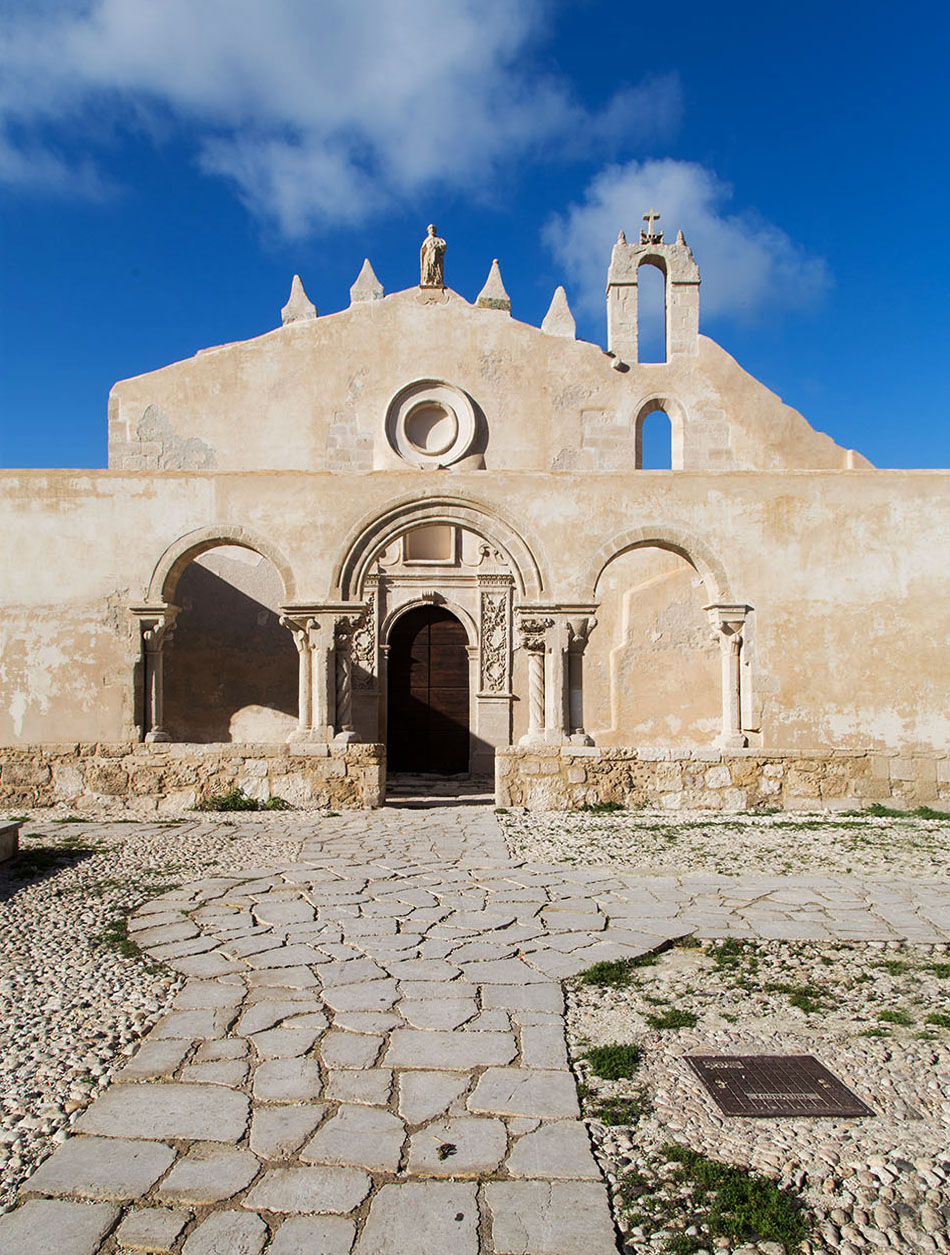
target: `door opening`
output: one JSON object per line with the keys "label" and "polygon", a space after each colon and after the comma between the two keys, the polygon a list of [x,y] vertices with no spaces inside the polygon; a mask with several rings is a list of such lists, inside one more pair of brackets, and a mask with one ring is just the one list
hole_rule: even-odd
{"label": "door opening", "polygon": [[445,608],[425,606],[409,611],[395,623],[389,640],[387,758],[389,771],[454,775],[470,771],[469,666],[466,631],[460,621]]}

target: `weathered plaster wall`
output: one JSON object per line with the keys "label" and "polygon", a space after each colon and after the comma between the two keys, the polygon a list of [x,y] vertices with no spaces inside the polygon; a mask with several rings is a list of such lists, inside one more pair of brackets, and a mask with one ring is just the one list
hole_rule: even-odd
{"label": "weathered plaster wall", "polygon": [[[279,571],[286,601],[325,601],[340,596],[334,582],[348,544],[396,503],[407,520],[419,504],[435,506],[446,519],[463,510],[493,542],[514,532],[536,559],[540,583],[537,599],[554,603],[592,603],[597,576],[610,557],[635,543],[658,540],[690,556],[702,577],[706,601],[742,602],[752,606],[743,653],[743,685],[750,701],[746,720],[754,745],[798,749],[875,747],[908,750],[943,748],[950,740],[947,603],[950,599],[950,570],[946,564],[950,473],[935,471],[578,474],[375,472],[354,479],[336,474],[101,473],[65,471],[0,473],[0,590],[0,744],[128,739],[134,735],[133,672],[139,653],[137,631],[124,607],[145,600],[163,554],[187,536],[257,544]],[[616,625],[606,621],[593,636],[616,639]]]}
{"label": "weathered plaster wall", "polygon": [[715,342],[699,336],[697,353],[660,364],[632,364],[619,371],[601,347],[539,330],[499,310],[475,307],[448,289],[437,298],[410,289],[324,317],[289,324],[257,338],[200,352],[192,358],[114,385],[109,404],[109,466],[129,470],[332,470],[349,472],[404,467],[383,436],[384,420],[392,398],[414,379],[444,380],[469,393],[480,413],[479,449],[489,470],[625,470],[636,466],[636,422],[650,401],[659,402],[684,429],[682,465],[687,469],[843,468],[849,455],[745,371]]}
{"label": "weathered plaster wall", "polygon": [[554,747],[531,749],[511,748],[496,755],[496,800],[499,806],[524,806],[531,810],[570,810],[585,805],[612,803],[633,807],[660,806],[673,810],[688,808],[734,811],[773,808],[805,810],[862,808],[878,801],[899,810],[923,806],[950,811],[950,759],[945,755],[890,755],[859,751],[808,755],[738,751],[727,754],[714,750],[642,750],[589,747]]}

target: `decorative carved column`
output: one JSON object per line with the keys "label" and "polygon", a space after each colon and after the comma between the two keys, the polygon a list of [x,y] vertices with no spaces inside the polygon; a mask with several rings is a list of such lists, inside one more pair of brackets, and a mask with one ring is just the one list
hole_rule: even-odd
{"label": "decorative carved column", "polygon": [[132,612],[140,623],[143,649],[144,667],[143,738],[148,743],[169,742],[173,739],[163,728],[164,678],[164,645],[171,638],[180,608],[172,605],[150,607],[146,606],[133,607]]}
{"label": "decorative carved column", "polygon": [[511,648],[510,636],[512,581],[511,576],[478,576],[480,594],[479,603],[479,696],[510,696],[511,684],[510,674]]}
{"label": "decorative carved column", "polygon": [[707,605],[706,610],[719,641],[721,654],[722,692],[722,728],[719,744],[726,749],[745,748],[749,740],[742,730],[741,652],[743,643],[743,631],[748,614],[751,608],[745,605],[721,605]]}
{"label": "decorative carved column", "polygon": [[567,660],[568,664],[569,720],[570,741],[575,744],[586,745],[593,745],[593,740],[584,730],[583,687],[583,657],[590,634],[597,625],[596,618],[584,616],[569,619],[567,623],[569,642]]}
{"label": "decorative carved column", "polygon": [[298,729],[287,738],[290,742],[313,739],[314,727],[314,672],[313,657],[315,645],[315,636],[319,629],[316,619],[310,617],[295,619],[288,616],[281,616],[280,623],[291,631],[299,657],[298,702]]}
{"label": "decorative carved column", "polygon": [[353,725],[352,704],[352,646],[355,633],[363,623],[365,615],[358,614],[354,616],[337,616],[334,628],[334,651],[335,711],[332,725],[336,727],[335,741],[343,743],[354,743],[360,739]]}
{"label": "decorative carved column", "polygon": [[520,620],[519,628],[528,663],[528,708],[529,722],[527,734],[521,738],[521,744],[526,745],[536,744],[544,742],[545,718],[545,657],[547,632],[554,626],[554,619],[541,617],[525,617]]}

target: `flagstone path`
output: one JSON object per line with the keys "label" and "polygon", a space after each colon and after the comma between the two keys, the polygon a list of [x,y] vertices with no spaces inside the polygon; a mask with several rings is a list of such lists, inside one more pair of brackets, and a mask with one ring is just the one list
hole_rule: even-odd
{"label": "flagstone path", "polygon": [[295,861],[188,884],[141,907],[129,927],[143,949],[190,979],[115,1082],[77,1120],[73,1134],[23,1187],[20,1206],[0,1219],[0,1248],[24,1255],[90,1255],[125,1250],[214,1255],[297,1255],[607,1255],[618,1250],[607,1194],[580,1113],[566,1046],[560,981],[599,960],[636,956],[680,935],[942,943],[950,939],[950,905],[935,883],[834,877],[653,877],[621,869],[515,863],[488,807],[452,806],[430,810],[391,809],[316,820]]}

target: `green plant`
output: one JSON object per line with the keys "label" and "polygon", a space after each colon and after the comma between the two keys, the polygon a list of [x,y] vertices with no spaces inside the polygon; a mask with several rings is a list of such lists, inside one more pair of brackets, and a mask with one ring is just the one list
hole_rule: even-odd
{"label": "green plant", "polygon": [[123,957],[128,958],[144,959],[144,954],[136,942],[129,937],[127,921],[124,916],[117,916],[107,924],[105,928],[96,938],[100,945],[115,951]]}
{"label": "green plant", "polygon": [[63,824],[86,823],[90,821],[81,817],[73,815],[67,815],[69,816],[56,818],[52,822],[59,824]]}
{"label": "green plant", "polygon": [[950,821],[950,812],[939,811],[925,805],[921,805],[912,810],[910,814],[917,818],[929,820]]}
{"label": "green plant", "polygon": [[907,1027],[914,1023],[913,1019],[906,1010],[899,1009],[894,1010],[884,1010],[877,1013],[876,1019],[881,1022]]}
{"label": "green plant", "polygon": [[616,802],[597,802],[593,803],[584,803],[574,808],[576,811],[591,814],[613,814],[624,810],[625,808],[623,804]]}
{"label": "green plant", "polygon": [[[679,1165],[672,1178],[690,1187],[694,1202],[705,1212],[704,1220],[711,1236],[728,1238],[733,1242],[769,1241],[783,1243],[788,1251],[797,1251],[811,1229],[812,1223],[799,1198],[760,1174],[715,1161],[699,1153],[677,1145],[665,1145],[662,1150],[667,1160]],[[705,1242],[693,1247],[698,1250]]]}
{"label": "green plant", "polygon": [[913,969],[913,965],[909,960],[893,959],[885,959],[879,961],[876,966],[884,970],[891,976],[899,976]]}
{"label": "green plant", "polygon": [[927,1015],[925,1022],[942,1028],[946,1028],[950,1029],[950,1014],[940,1012]]}
{"label": "green plant", "polygon": [[674,940],[672,944],[673,948],[688,950],[703,949],[703,943],[692,934],[686,934]]}
{"label": "green plant", "polygon": [[747,963],[752,971],[756,969],[758,962],[757,957],[751,947],[734,938],[728,938],[710,948],[707,952],[718,968],[735,968],[741,963]]}
{"label": "green plant", "polygon": [[213,794],[197,804],[193,809],[199,811],[231,812],[236,811],[282,811],[294,809],[285,799],[273,796],[263,802],[258,799],[247,796],[240,788],[236,786],[226,792]]}
{"label": "green plant", "polygon": [[494,807],[494,814],[508,814],[509,812],[508,808],[504,807]]}
{"label": "green plant", "polygon": [[673,1030],[694,1027],[698,1021],[698,1017],[695,1013],[675,1008],[670,1008],[661,1014],[647,1015],[647,1021],[650,1027],[659,1030]]}
{"label": "green plant", "polygon": [[939,979],[950,979],[950,963],[938,962],[927,964],[927,970],[934,974]]}
{"label": "green plant", "polygon": [[626,986],[632,981],[635,970],[642,967],[655,965],[657,961],[657,952],[651,951],[639,956],[634,956],[618,960],[606,960],[598,962],[579,974],[578,979],[582,984],[605,988],[617,988]]}
{"label": "green plant", "polygon": [[641,1052],[637,1045],[630,1043],[615,1043],[602,1046],[593,1046],[586,1052],[586,1060],[592,1073],[602,1079],[609,1080],[627,1079],[633,1076],[640,1062]]}
{"label": "green plant", "polygon": [[789,1004],[808,1014],[812,1014],[823,1009],[826,1004],[822,996],[822,992],[818,987],[811,985],[797,985],[780,982],[766,983],[764,988],[767,993],[779,993],[788,996]]}
{"label": "green plant", "polygon": [[596,1100],[589,1104],[587,1112],[590,1117],[609,1127],[628,1126],[635,1124],[641,1117],[649,1112],[650,1107],[645,1090],[639,1090],[636,1095],[626,1097],[616,1096]]}

